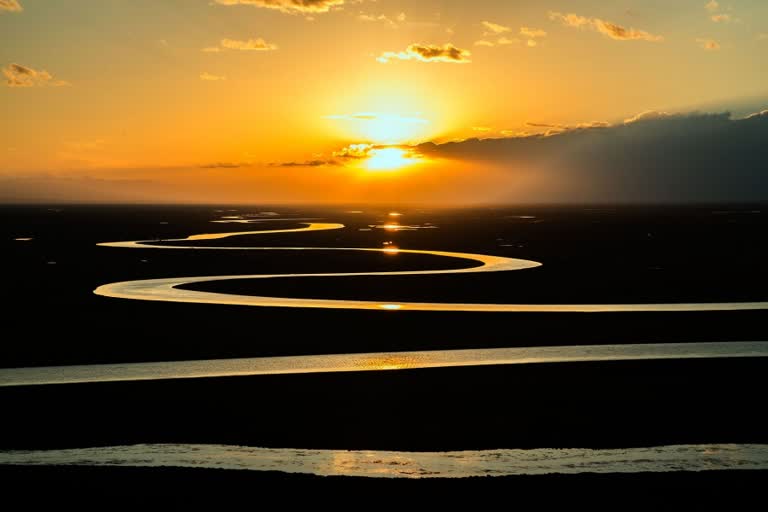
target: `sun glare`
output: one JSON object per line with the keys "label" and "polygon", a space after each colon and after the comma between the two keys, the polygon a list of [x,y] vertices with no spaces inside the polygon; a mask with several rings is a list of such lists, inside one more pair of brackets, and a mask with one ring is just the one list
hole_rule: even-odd
{"label": "sun glare", "polygon": [[327,119],[339,121],[344,128],[357,136],[377,144],[398,144],[422,138],[430,123],[427,119],[413,115],[403,115],[378,112],[360,112],[356,113],[325,116]]}
{"label": "sun glare", "polygon": [[411,157],[406,150],[398,148],[383,148],[381,149],[375,149],[370,152],[370,156],[364,161],[364,166],[367,170],[376,171],[398,170],[404,167],[418,162],[418,159]]}
{"label": "sun glare", "polygon": [[361,126],[361,131],[363,135],[372,140],[381,143],[400,143],[414,137],[423,130],[423,128],[427,121],[422,119],[396,116],[384,116],[380,115]]}

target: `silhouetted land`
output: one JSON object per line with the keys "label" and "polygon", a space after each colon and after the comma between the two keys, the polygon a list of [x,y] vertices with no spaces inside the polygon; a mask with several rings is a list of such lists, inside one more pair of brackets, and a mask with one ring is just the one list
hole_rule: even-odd
{"label": "silhouetted land", "polygon": [[[191,234],[248,230],[249,225],[209,223],[218,216],[272,209],[244,207],[235,212],[216,212],[214,207],[62,207],[60,212],[37,206],[0,208],[0,244],[5,264],[1,270],[6,301],[4,334],[18,342],[0,344],[0,365],[9,366],[188,359],[448,348],[603,343],[766,339],[766,312],[644,314],[523,314],[302,310],[127,301],[94,296],[91,290],[107,282],[160,277],[254,273],[294,273],[439,268],[455,267],[459,262],[429,256],[331,252],[189,251],[96,247],[102,241],[181,238]],[[348,224],[349,230],[236,237],[194,244],[287,246],[376,247],[389,240],[403,247],[496,254],[538,260],[545,266],[523,271],[482,275],[283,279],[200,284],[194,286],[220,291],[284,296],[496,302],[685,302],[768,300],[768,205],[718,206],[598,209],[578,208],[537,208],[445,210],[404,209],[400,223],[420,225],[430,221],[439,228],[399,232],[357,230],[387,220],[387,208],[360,214],[343,213],[345,209],[279,208],[280,213]],[[296,227],[296,222],[272,222],[254,225],[253,229]],[[134,335],[127,341],[109,336],[114,330]],[[29,242],[13,241],[18,237],[35,237]]]}
{"label": "silhouetted land", "polygon": [[[768,426],[761,411],[768,360],[754,359],[533,365],[52,386],[0,389],[4,417],[0,448],[49,448],[161,442],[242,444],[256,446],[356,449],[429,450],[540,447],[621,447],[666,444],[768,442]],[[335,272],[453,267],[457,262],[425,256],[362,254],[134,250],[96,247],[96,242],[181,237],[199,233],[249,230],[243,224],[210,224],[217,215],[255,212],[272,208],[239,208],[239,212],[214,212],[214,207],[65,207],[60,211],[30,206],[0,208],[3,292],[6,298],[0,364],[5,367],[301,354],[598,343],[766,340],[766,312],[639,314],[480,314],[295,310],[117,300],[94,296],[91,290],[107,282],[157,277],[292,272]],[[768,206],[744,205],[617,209],[545,208],[403,211],[402,224],[434,223],[440,228],[405,232],[357,231],[386,220],[386,209],[363,214],[308,208],[278,211],[348,224],[349,230],[228,238],[225,245],[377,247],[390,239],[402,247],[497,254],[543,261],[542,268],[502,274],[413,278],[283,279],[204,285],[206,289],[263,295],[349,297],[377,300],[424,300],[510,302],[655,302],[768,300]],[[385,492],[421,488],[459,489],[454,482],[385,482],[244,472],[83,468],[5,468],[0,469],[4,483],[35,481],[62,485],[82,478],[102,490],[123,493],[128,486],[146,493],[209,485],[209,490],[258,485],[262,492],[278,482],[301,488],[360,489]],[[731,473],[482,479],[460,482],[460,488],[520,492],[529,495],[554,488],[577,492],[675,488],[710,492],[752,490],[765,473]],[[272,222],[252,229],[295,227],[295,222]]]}
{"label": "silhouetted land", "polygon": [[329,374],[289,375],[25,387],[0,389],[5,417],[0,448],[49,448],[144,443],[215,443],[273,447],[404,450],[408,451],[553,447],[620,447],[708,443],[768,443],[768,424],[761,406],[768,363],[765,359],[587,363],[452,368]]}

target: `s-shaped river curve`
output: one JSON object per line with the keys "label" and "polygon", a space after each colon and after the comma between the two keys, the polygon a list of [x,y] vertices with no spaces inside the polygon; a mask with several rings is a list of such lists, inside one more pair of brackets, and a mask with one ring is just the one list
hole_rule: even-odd
{"label": "s-shaped river curve", "polygon": [[[304,247],[177,246],[159,244],[154,241],[125,241],[99,243],[104,247],[204,250],[317,251],[346,251],[419,254],[460,259],[480,264],[458,269],[377,272],[284,274],[257,274],[181,277],[127,281],[106,284],[94,289],[95,294],[108,297],[139,300],[248,306],[371,310],[393,310],[471,312],[575,312],[588,313],[611,312],[659,312],[768,310],[768,302],[597,304],[509,304],[475,303],[412,302],[382,303],[378,301],[294,298],[215,293],[177,288],[187,284],[227,280],[312,277],[388,276],[451,274],[521,270],[542,266],[540,262],[489,255],[427,250],[380,248]],[[305,227],[300,228],[192,235],[184,239],[163,240],[169,242],[220,239],[234,236],[343,229],[345,225],[336,223],[303,223]]]}

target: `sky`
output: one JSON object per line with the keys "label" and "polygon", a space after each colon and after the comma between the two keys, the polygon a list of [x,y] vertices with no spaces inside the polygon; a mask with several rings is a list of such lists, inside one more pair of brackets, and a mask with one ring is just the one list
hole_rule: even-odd
{"label": "sky", "polygon": [[[594,0],[61,0],[0,0],[0,202],[72,202],[317,203],[411,202],[463,204],[483,203],[768,200],[768,190],[760,174],[768,125],[768,65],[768,3],[763,0],[635,0],[608,2]],[[708,135],[709,160],[701,158],[702,129]],[[637,153],[658,155],[639,167]],[[724,178],[731,187],[712,185]]]}

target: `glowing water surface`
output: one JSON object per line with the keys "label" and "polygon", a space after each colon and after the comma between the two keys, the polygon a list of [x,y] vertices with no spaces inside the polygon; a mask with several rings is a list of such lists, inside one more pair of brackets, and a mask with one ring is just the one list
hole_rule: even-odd
{"label": "glowing water surface", "polygon": [[[662,312],[762,310],[768,309],[768,302],[681,303],[659,304],[499,304],[477,303],[403,302],[393,304],[382,304],[376,301],[272,297],[217,293],[180,289],[176,287],[187,284],[225,280],[348,276],[388,276],[449,274],[521,270],[542,266],[539,262],[489,255],[428,250],[398,249],[398,253],[420,254],[468,260],[480,264],[472,267],[454,269],[381,272],[282,274],[262,274],[180,277],[118,282],[103,285],[94,290],[94,294],[116,298],[159,301],[252,306],[341,309],[437,311],[494,312],[579,312],[583,313],[618,312]],[[100,246],[126,248],[237,250],[286,251],[355,251],[392,253],[392,248],[286,247],[167,246],[156,241],[101,242]],[[334,223],[305,223],[306,227],[300,228],[193,235],[187,238],[165,241],[186,241],[218,239],[232,236],[341,229],[345,225]]]}
{"label": "glowing water surface", "polygon": [[0,464],[27,465],[74,465],[95,466],[184,467],[305,473],[327,476],[335,475],[398,478],[451,478],[489,476],[600,473],[633,473],[723,470],[768,470],[768,444],[729,444],[679,445],[617,449],[510,449],[439,452],[415,452],[282,449],[206,444],[141,444],[139,445],[32,451],[0,451]]}
{"label": "glowing water surface", "polygon": [[15,386],[192,378],[366,371],[471,366],[605,361],[764,357],[768,357],[768,342],[727,342],[594,345],[448,350],[378,353],[338,354],[158,362],[18,368],[0,369],[0,386]]}

